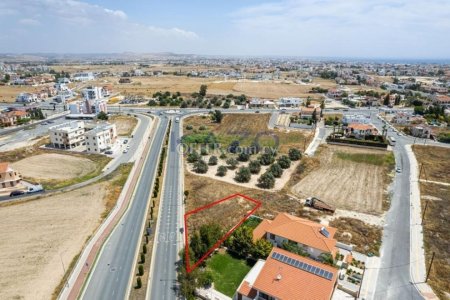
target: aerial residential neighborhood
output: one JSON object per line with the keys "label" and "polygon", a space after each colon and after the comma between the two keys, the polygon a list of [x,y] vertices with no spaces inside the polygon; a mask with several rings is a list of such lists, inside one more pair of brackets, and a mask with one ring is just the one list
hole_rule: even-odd
{"label": "aerial residential neighborhood", "polygon": [[445,1],[287,1],[142,1],[135,3],[96,0],[26,1],[4,0],[0,5],[0,184],[0,299],[123,300],[345,300],[450,299],[450,52],[450,4]]}

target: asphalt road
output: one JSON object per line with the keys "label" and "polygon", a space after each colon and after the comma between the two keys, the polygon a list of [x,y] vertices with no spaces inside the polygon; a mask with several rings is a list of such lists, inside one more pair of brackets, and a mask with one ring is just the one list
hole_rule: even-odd
{"label": "asphalt road", "polygon": [[180,155],[177,150],[177,141],[180,137],[179,123],[173,123],[170,138],[170,145],[168,153],[167,166],[165,178],[160,211],[158,222],[159,221],[155,247],[153,255],[154,255],[151,268],[152,272],[149,278],[149,293],[147,293],[147,299],[169,300],[177,298],[177,270],[178,252],[182,245],[183,237],[180,228],[180,217],[182,213],[182,193],[181,189],[182,183],[180,160]]}
{"label": "asphalt road", "polygon": [[82,299],[106,299],[110,300],[115,299],[126,299],[128,283],[132,275],[136,249],[139,239],[142,237],[141,226],[144,219],[146,206],[149,199],[160,153],[160,149],[163,142],[168,123],[167,118],[162,118],[159,126],[156,131],[152,145],[141,175],[140,180],[136,188],[134,197],[127,211],[104,245],[98,257],[95,267],[90,275],[82,293]]}

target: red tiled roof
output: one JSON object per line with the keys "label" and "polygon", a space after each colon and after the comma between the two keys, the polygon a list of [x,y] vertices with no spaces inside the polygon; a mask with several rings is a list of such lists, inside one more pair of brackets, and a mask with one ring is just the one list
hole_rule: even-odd
{"label": "red tiled roof", "polygon": [[4,173],[8,171],[9,167],[9,163],[5,162],[1,162],[3,163],[0,163],[0,173]]}
{"label": "red tiled roof", "polygon": [[281,300],[297,300],[330,299],[333,293],[337,278],[338,270],[335,268],[321,263],[305,257],[300,256],[278,248],[273,248],[272,252],[276,252],[284,255],[288,257],[313,266],[318,267],[333,274],[332,280],[330,280],[295,267],[272,258],[270,254],[260,272],[253,285],[253,288]]}
{"label": "red tiled roof", "polygon": [[[308,246],[327,252],[334,253],[336,241],[333,237],[336,232],[336,228],[323,226],[322,224],[290,215],[286,213],[281,213],[272,221],[268,220],[264,220],[253,230],[253,239],[257,240],[263,237],[267,232],[290,240]],[[330,234],[329,238],[326,237],[319,232],[322,227],[325,227]]]}

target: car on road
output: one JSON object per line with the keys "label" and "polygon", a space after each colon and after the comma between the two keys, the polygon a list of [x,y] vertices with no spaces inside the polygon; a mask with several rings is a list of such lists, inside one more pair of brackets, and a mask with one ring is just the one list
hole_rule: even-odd
{"label": "car on road", "polygon": [[49,123],[45,122],[42,122],[41,125],[47,125]]}
{"label": "car on road", "polygon": [[35,185],[28,188],[27,194],[30,194],[39,192],[43,192],[44,190],[44,188],[39,184],[40,185]]}
{"label": "car on road", "polygon": [[397,173],[401,173],[401,168],[397,167],[396,170]]}
{"label": "car on road", "polygon": [[50,120],[46,122],[50,123],[48,124],[52,124],[56,121]]}
{"label": "car on road", "polygon": [[123,152],[123,153],[127,153],[128,151],[128,149],[124,149]]}
{"label": "car on road", "polygon": [[9,196],[11,197],[18,196],[25,194],[25,193],[24,191],[16,190],[14,191],[12,191]]}
{"label": "car on road", "polygon": [[106,153],[105,154],[109,155],[113,154],[113,151],[109,150],[104,152]]}
{"label": "car on road", "polygon": [[127,144],[128,142],[128,140],[126,138],[123,142],[123,144]]}
{"label": "car on road", "polygon": [[260,111],[258,110],[256,111],[254,112],[256,113],[260,113]]}

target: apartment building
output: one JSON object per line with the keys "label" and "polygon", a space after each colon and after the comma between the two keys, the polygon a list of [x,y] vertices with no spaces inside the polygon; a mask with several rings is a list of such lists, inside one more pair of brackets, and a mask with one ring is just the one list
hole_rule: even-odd
{"label": "apartment building", "polygon": [[79,82],[94,80],[95,78],[94,74],[91,72],[80,72],[72,75],[72,79],[75,81],[81,81]]}
{"label": "apartment building", "polygon": [[80,121],[72,121],[56,125],[49,128],[49,134],[51,143],[55,148],[66,149],[71,149],[83,145],[85,141],[85,126],[84,122]]}
{"label": "apartment building", "polygon": [[22,179],[22,178],[21,174],[11,168],[10,164],[6,162],[2,162],[4,163],[0,163],[0,188],[4,188],[13,187],[20,183]]}
{"label": "apartment building", "polygon": [[113,146],[117,138],[117,133],[115,124],[104,123],[98,125],[90,130],[86,131],[85,136],[86,148],[87,152],[92,153],[102,153]]}
{"label": "apartment building", "polygon": [[289,97],[282,97],[284,98],[280,98],[278,102],[280,108],[281,107],[298,107],[303,104],[303,100],[299,98]]}

